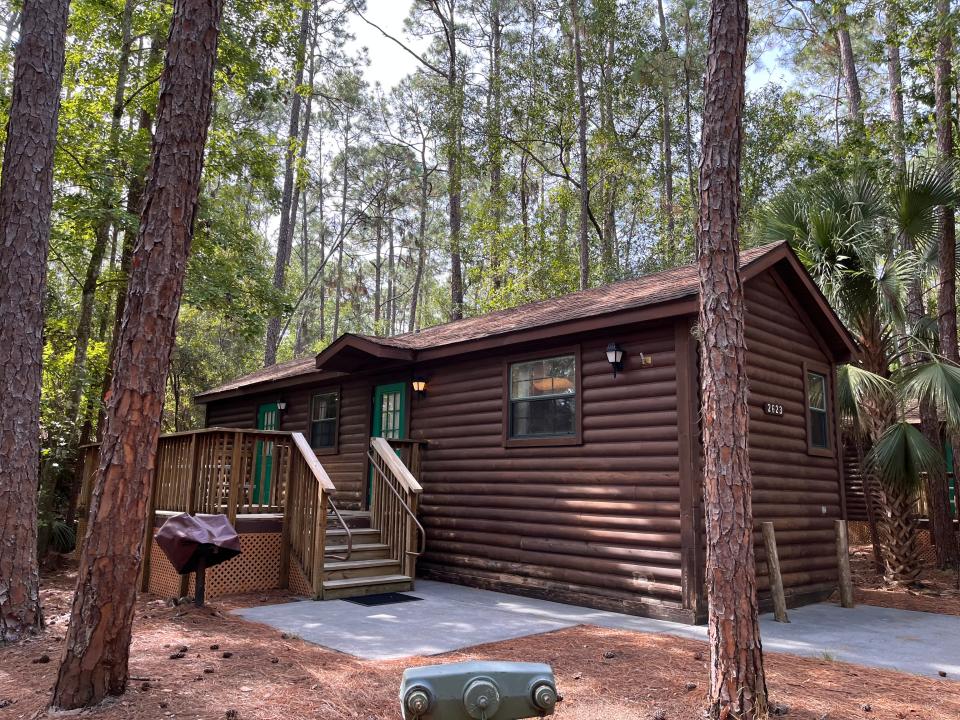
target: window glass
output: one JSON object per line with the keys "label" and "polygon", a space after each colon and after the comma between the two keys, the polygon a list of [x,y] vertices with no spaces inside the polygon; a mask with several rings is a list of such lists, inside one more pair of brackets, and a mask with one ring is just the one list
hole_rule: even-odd
{"label": "window glass", "polygon": [[509,433],[511,438],[566,436],[576,434],[576,360],[574,354],[517,363],[510,365],[510,404]]}
{"label": "window glass", "polygon": [[333,448],[336,444],[336,438],[339,398],[337,391],[313,395],[311,409],[311,446],[318,449],[325,448]]}
{"label": "window glass", "polygon": [[809,441],[810,447],[821,448],[829,448],[829,428],[827,406],[827,381],[824,375],[814,372],[807,372],[807,394],[810,434]]}

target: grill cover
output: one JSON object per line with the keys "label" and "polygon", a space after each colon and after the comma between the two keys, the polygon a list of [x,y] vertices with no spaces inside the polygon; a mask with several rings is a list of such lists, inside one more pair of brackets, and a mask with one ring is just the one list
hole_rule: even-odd
{"label": "grill cover", "polygon": [[178,573],[184,574],[196,571],[203,560],[204,567],[211,567],[231,559],[241,553],[239,536],[225,515],[220,514],[214,515],[205,514],[191,515],[184,513],[169,518],[155,534],[156,541]]}

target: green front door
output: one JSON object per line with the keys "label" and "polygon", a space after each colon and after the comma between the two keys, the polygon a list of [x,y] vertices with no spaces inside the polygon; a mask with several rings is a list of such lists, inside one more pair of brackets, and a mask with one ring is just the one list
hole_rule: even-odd
{"label": "green front door", "polygon": [[[256,447],[254,475],[251,501],[254,503],[265,504],[269,502],[272,476],[273,442],[258,441]],[[264,430],[279,430],[279,410],[276,403],[269,403],[258,406],[257,429]]]}
{"label": "green front door", "polygon": [[[392,439],[405,438],[407,433],[406,422],[406,400],[407,384],[403,382],[376,386],[373,395],[373,404],[371,436]],[[373,497],[372,485],[374,470],[371,466],[368,478],[367,501],[368,507]]]}

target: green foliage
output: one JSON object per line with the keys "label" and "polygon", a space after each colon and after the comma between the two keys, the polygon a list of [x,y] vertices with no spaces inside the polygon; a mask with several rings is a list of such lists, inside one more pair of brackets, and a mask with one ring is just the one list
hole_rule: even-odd
{"label": "green foliage", "polygon": [[889,426],[875,443],[866,456],[865,462],[887,486],[896,488],[914,490],[919,487],[923,474],[942,471],[943,460],[939,451],[926,439],[921,431],[906,421],[900,421]]}
{"label": "green foliage", "polygon": [[902,368],[896,377],[901,403],[928,403],[939,410],[942,416],[953,430],[960,429],[960,367],[936,357],[932,357],[924,362],[911,363]]}
{"label": "green foliage", "polygon": [[864,433],[868,425],[868,417],[871,405],[879,399],[880,403],[894,399],[897,388],[891,380],[852,364],[845,364],[838,369],[835,383],[837,404],[842,421],[857,432]]}

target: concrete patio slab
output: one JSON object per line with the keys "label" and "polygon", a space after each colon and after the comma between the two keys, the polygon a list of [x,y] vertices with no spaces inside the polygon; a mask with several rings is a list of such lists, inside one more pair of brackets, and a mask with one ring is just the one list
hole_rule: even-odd
{"label": "concrete patio slab", "polygon": [[[706,628],[626,615],[419,579],[412,594],[423,601],[369,608],[343,601],[312,602],[306,601],[236,610],[237,614],[249,620],[264,623],[314,643],[364,659],[379,660],[439,654],[471,646],[532,635],[578,625],[588,625],[705,640]],[[863,606],[848,610],[825,603],[790,610],[790,624],[777,623],[768,614],[761,618],[762,641],[766,651],[825,658],[935,677],[943,670],[949,678],[960,681],[960,617]]]}

